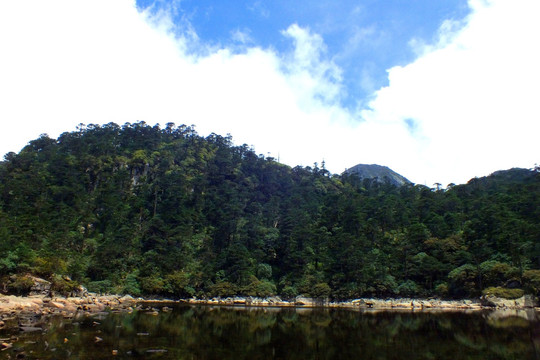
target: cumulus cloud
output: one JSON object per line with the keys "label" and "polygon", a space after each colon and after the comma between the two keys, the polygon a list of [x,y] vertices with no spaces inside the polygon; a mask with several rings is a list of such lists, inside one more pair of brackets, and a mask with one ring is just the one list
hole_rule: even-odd
{"label": "cumulus cloud", "polygon": [[0,60],[2,106],[0,112],[2,123],[2,153],[17,151],[28,141],[44,133],[56,136],[63,131],[73,130],[78,123],[132,122],[142,120],[152,124],[169,122],[194,124],[203,136],[209,133],[232,134],[237,143],[254,144],[257,151],[279,156],[290,164],[298,163],[311,164],[312,159],[323,159],[322,151],[312,149],[337,108],[332,105],[338,93],[337,68],[324,59],[324,44],[319,36],[292,24],[284,33],[295,44],[292,54],[280,54],[254,46],[238,51],[224,47],[206,47],[183,22],[180,28],[172,22],[170,13],[153,9],[138,12],[133,1],[121,0],[112,2],[101,0],[84,1],[56,0],[48,2],[23,0],[6,4],[0,13],[0,47],[4,55]]}
{"label": "cumulus cloud", "polygon": [[418,183],[463,182],[476,175],[511,166],[532,166],[539,154],[533,138],[538,132],[538,111],[534,106],[536,87],[539,82],[538,57],[534,50],[538,25],[533,17],[538,11],[537,0],[495,1],[471,1],[471,15],[457,26],[447,23],[441,28],[438,40],[432,44],[412,42],[419,56],[412,64],[389,69],[389,85],[377,91],[368,106],[351,111],[340,105],[346,92],[341,69],[330,59],[323,37],[294,23],[281,33],[292,45],[291,52],[283,53],[249,43],[245,29],[235,35],[242,46],[233,48],[202,44],[187,19],[174,23],[170,12],[157,9],[138,10],[133,0],[50,0],[20,0],[1,3],[0,12],[0,152],[18,151],[29,141],[46,132],[56,138],[61,132],[74,130],[77,123],[133,122],[191,124],[203,135],[215,132],[223,135],[230,133],[237,144],[254,145],[257,152],[271,155],[290,165],[311,165],[324,159],[330,171],[339,172],[360,162],[387,165]]}
{"label": "cumulus cloud", "polygon": [[[537,138],[540,128],[540,112],[534,98],[540,82],[539,60],[540,54],[535,44],[540,25],[535,16],[540,12],[540,3],[534,0],[507,1],[503,0],[470,1],[471,14],[460,24],[446,22],[441,26],[439,38],[434,44],[423,45],[417,50],[421,54],[417,60],[406,66],[389,69],[389,85],[379,90],[367,109],[362,110],[361,114],[368,124],[384,124],[398,129],[403,122],[414,120],[416,126],[414,135],[416,148],[406,150],[407,156],[413,156],[414,160],[403,160],[413,172],[418,174],[414,180],[420,182],[464,182],[474,176],[486,175],[496,170],[518,166],[532,167],[540,155]],[[403,141],[397,140],[396,145],[403,149]]]}
{"label": "cumulus cloud", "polygon": [[306,94],[309,99],[317,98],[322,100],[329,104],[339,101],[339,98],[343,90],[341,86],[341,69],[331,61],[324,59],[326,47],[322,38],[320,35],[310,33],[309,29],[304,29],[295,24],[293,24],[286,30],[281,33],[294,41],[294,53],[284,63],[288,78],[292,86],[300,92],[308,90],[308,94]]}

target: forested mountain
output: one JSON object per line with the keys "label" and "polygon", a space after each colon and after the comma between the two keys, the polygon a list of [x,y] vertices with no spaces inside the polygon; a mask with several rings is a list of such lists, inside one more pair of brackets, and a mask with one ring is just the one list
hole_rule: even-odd
{"label": "forested mountain", "polygon": [[322,166],[291,168],[256,153],[247,146],[233,146],[231,138],[217,135],[199,136],[192,127],[169,124],[163,129],[140,122],[121,126],[114,124],[80,126],[77,132],[65,132],[56,140],[44,135],[30,142],[19,154],[9,153],[0,165],[0,275],[6,284],[12,274],[33,274],[52,279],[72,279],[95,291],[174,296],[279,295],[290,297],[300,294],[341,299],[365,296],[438,296],[459,297],[480,295],[485,288],[520,288],[536,294],[540,286],[540,174],[537,170],[513,169],[441,190],[410,184],[399,186],[350,175],[332,175]]}

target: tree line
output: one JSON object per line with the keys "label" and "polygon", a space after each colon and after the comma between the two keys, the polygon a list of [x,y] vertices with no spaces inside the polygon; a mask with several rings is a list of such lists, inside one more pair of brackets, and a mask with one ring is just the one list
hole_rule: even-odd
{"label": "tree line", "polygon": [[259,154],[246,145],[234,146],[231,136],[199,136],[192,126],[168,124],[163,128],[141,122],[129,124],[80,125],[76,131],[63,133],[55,140],[44,134],[17,153],[8,153],[0,164],[0,276],[8,286],[25,289],[20,280],[30,273],[64,284],[82,284],[92,291],[180,297],[232,296],[236,295],[293,297],[297,295],[343,299],[372,296],[473,297],[489,292],[514,297],[527,293],[537,294],[540,289],[540,175],[538,169],[514,169],[471,180],[466,184],[433,189],[422,185],[393,186],[382,179],[360,179],[354,175],[333,175],[320,165],[292,168]]}

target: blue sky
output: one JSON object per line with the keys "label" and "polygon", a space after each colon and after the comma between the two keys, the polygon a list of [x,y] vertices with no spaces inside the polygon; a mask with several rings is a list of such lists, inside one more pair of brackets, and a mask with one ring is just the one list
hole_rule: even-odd
{"label": "blue sky", "polygon": [[540,53],[538,46],[540,0],[294,1],[241,1],[179,0],[175,1],[123,0],[20,0],[0,2],[0,154],[17,151],[44,132],[55,138],[64,131],[75,131],[77,124],[144,121],[150,124],[194,124],[199,134],[231,134],[236,145],[249,144],[259,154],[270,155],[291,166],[325,162],[331,172],[338,173],[359,163],[374,163],[388,166],[416,183],[428,185],[458,183],[502,169],[514,167],[532,168],[539,160],[540,109],[537,105],[540,80]]}
{"label": "blue sky", "polygon": [[146,9],[154,13],[164,10],[170,13],[180,33],[189,28],[195,31],[200,42],[220,47],[228,47],[240,52],[248,46],[271,48],[280,53],[290,52],[294,44],[281,33],[292,24],[297,24],[323,37],[326,50],[324,56],[336,63],[343,70],[343,85],[342,104],[348,107],[355,107],[366,100],[377,89],[388,84],[387,69],[397,65],[405,65],[417,56],[410,44],[411,39],[429,42],[433,40],[443,20],[462,20],[470,11],[465,0],[446,0],[442,1],[424,0],[405,1],[401,0],[337,1],[251,1],[184,0],[173,2],[168,1],[138,0],[137,7],[142,11]]}

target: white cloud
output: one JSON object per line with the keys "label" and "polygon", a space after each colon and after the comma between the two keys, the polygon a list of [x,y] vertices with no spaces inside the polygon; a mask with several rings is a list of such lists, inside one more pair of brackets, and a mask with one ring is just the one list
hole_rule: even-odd
{"label": "white cloud", "polygon": [[[533,166],[539,151],[533,140],[538,131],[539,111],[533,106],[539,82],[535,34],[540,33],[533,15],[538,13],[537,0],[472,2],[473,13],[458,27],[445,25],[441,28],[440,41],[425,45],[415,41],[419,58],[410,65],[389,69],[389,86],[379,90],[368,108],[352,112],[339,106],[344,94],[341,71],[330,59],[321,36],[294,24],[282,32],[295,46],[289,55],[248,45],[241,50],[202,45],[188,21],[176,26],[167,12],[138,12],[133,0],[51,0],[21,0],[1,3],[0,11],[0,153],[20,150],[25,143],[45,132],[55,137],[64,131],[72,131],[78,123],[136,122],[194,124],[201,135],[231,133],[236,143],[254,145],[257,152],[274,156],[291,165],[311,165],[324,159],[330,171],[339,172],[360,162],[387,165],[416,182],[463,182],[476,175],[511,166]],[[416,123],[413,133],[405,120]]]}
{"label": "white cloud", "polygon": [[292,24],[287,30],[282,32],[282,34],[292,39],[295,46],[294,52],[291,57],[287,58],[283,63],[289,82],[297,93],[307,92],[302,100],[309,102],[311,106],[314,105],[312,100],[316,98],[321,99],[328,104],[339,102],[340,95],[343,90],[340,85],[341,81],[341,70],[333,62],[324,59],[326,48],[322,37],[298,26],[297,24]]}
{"label": "white cloud", "polygon": [[253,44],[254,42],[250,35],[250,33],[249,29],[239,30],[241,29],[236,29],[235,31],[231,32],[231,39],[236,42],[244,45],[249,44]]}
{"label": "white cloud", "polygon": [[441,29],[440,40],[434,45],[425,47],[416,61],[404,67],[396,67],[389,70],[389,86],[379,90],[369,109],[363,111],[362,116],[371,124],[388,123],[396,127],[407,118],[416,120],[422,142],[414,142],[420,147],[408,153],[416,158],[403,163],[417,163],[418,174],[413,180],[421,182],[425,179],[429,186],[435,180],[443,183],[464,182],[476,175],[481,176],[497,170],[516,166],[531,167],[537,162],[540,154],[537,138],[540,128],[540,116],[536,96],[540,82],[540,53],[536,44],[540,26],[535,16],[540,12],[540,3],[535,0],[524,0],[514,1],[497,0],[493,1],[470,1],[472,12],[462,27],[444,25]]}
{"label": "white cloud", "polygon": [[35,1],[23,0],[4,4],[0,12],[0,47],[2,54],[10,54],[0,58],[0,90],[3,104],[0,108],[1,130],[1,152],[19,151],[26,142],[45,132],[56,137],[60,132],[74,130],[77,123],[131,122],[144,120],[151,124],[169,122],[195,124],[202,135],[214,132],[222,134],[231,133],[237,143],[255,144],[257,152],[270,152],[291,164],[303,163],[307,165],[322,158],[324,152],[314,147],[328,123],[341,110],[332,104],[338,93],[335,66],[323,59],[323,42],[319,36],[297,26],[292,26],[285,32],[296,45],[292,56],[276,54],[273,50],[250,47],[240,54],[226,48],[204,47],[188,27],[181,25],[188,33],[180,33],[166,12],[153,10],[139,13],[132,1]]}

